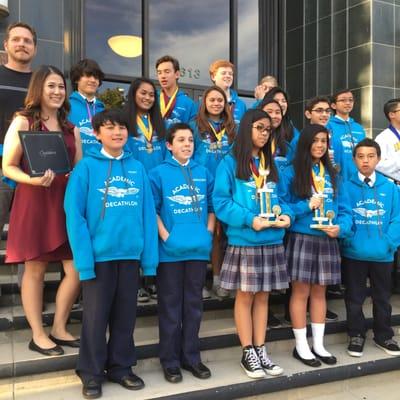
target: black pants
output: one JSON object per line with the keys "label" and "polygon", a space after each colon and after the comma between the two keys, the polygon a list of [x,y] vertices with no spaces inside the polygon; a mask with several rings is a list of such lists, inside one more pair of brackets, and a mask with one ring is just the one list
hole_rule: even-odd
{"label": "black pants", "polygon": [[384,341],[393,337],[393,331],[391,327],[391,314],[392,308],[390,303],[391,287],[391,275],[393,264],[392,262],[382,262],[362,261],[344,258],[342,260],[343,275],[345,286],[345,299],[347,318],[348,333],[350,337],[358,335],[365,337],[367,329],[362,307],[367,295],[367,280],[368,276],[370,280],[372,303],[373,301],[373,325],[374,339],[378,341]]}
{"label": "black pants", "polygon": [[195,365],[201,361],[200,355],[199,332],[203,309],[202,296],[202,289],[205,282],[207,261],[181,261],[183,262],[160,263],[157,272],[158,310],[159,320],[159,353],[160,361],[163,367],[178,367],[182,364]]}
{"label": "black pants", "polygon": [[[95,263],[96,278],[82,282],[83,302],[84,306],[81,336],[81,344],[76,372],[85,384],[92,379],[98,382],[102,382],[106,374],[115,379],[131,374],[131,366],[136,365],[136,355],[133,334],[136,318],[136,311],[139,269],[139,262],[134,260],[122,261],[115,261]],[[106,336],[107,325],[109,329],[109,339],[107,343]]]}

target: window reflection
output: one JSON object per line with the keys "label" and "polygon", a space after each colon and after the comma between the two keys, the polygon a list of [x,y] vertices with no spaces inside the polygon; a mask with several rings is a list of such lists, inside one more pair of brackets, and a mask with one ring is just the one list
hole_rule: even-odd
{"label": "window reflection", "polygon": [[131,76],[141,76],[142,57],[128,58],[117,55],[110,47],[107,42],[110,37],[118,35],[133,35],[141,37],[141,0],[113,0],[112,2],[107,0],[85,0],[85,54],[87,58],[95,59],[99,64],[105,73],[114,75]]}
{"label": "window reflection", "polygon": [[168,53],[179,60],[181,68],[181,82],[193,84],[211,85],[208,70],[210,63],[217,59],[229,59],[229,0],[204,0],[200,1],[194,0],[149,0],[149,26],[150,76],[156,80],[155,67],[156,59]]}

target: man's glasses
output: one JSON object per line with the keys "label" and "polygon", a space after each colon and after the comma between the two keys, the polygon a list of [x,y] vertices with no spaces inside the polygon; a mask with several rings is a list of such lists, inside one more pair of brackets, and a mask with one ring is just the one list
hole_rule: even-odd
{"label": "man's glasses", "polygon": [[332,113],[332,109],[330,108],[325,109],[323,108],[317,108],[310,111],[315,112],[318,114],[323,114],[323,113],[327,114],[331,114]]}

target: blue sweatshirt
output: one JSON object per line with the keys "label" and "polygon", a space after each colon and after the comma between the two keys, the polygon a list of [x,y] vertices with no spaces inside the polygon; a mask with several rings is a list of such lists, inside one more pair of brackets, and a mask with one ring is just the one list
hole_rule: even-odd
{"label": "blue sweatshirt", "polygon": [[[166,149],[165,140],[161,139],[157,136],[157,132],[154,131],[152,138],[153,151],[149,153],[147,150],[146,145],[147,140],[144,135],[139,126],[137,126],[137,130],[138,136],[129,135],[128,140],[125,146],[125,149],[129,150],[133,155],[134,158],[141,162],[144,166],[146,171],[148,171],[161,163],[165,159]],[[148,127],[148,120],[144,119],[145,126]]]}
{"label": "blue sweatshirt", "polygon": [[140,260],[144,275],[155,275],[158,259],[158,250],[157,243],[154,239],[157,234],[157,226],[154,202],[146,172],[141,164],[133,158],[129,152],[125,152],[120,160],[108,158],[97,149],[93,148],[88,153],[75,167],[69,178],[64,201],[68,235],[72,250],[75,267],[79,271],[80,280],[87,280],[95,278],[94,262],[100,262],[116,260]]}
{"label": "blue sweatshirt", "polygon": [[[299,197],[293,192],[292,187],[294,176],[294,170],[293,166],[288,166],[283,172],[279,185],[283,194],[283,199],[293,211],[295,215],[295,219],[288,231],[299,233],[318,236],[325,236],[325,233],[317,229],[309,227],[312,224],[318,223],[313,221],[314,213],[309,207],[309,199],[303,199]],[[324,193],[327,197],[324,199],[325,207],[325,211],[329,210],[334,211],[335,216],[332,222],[340,226],[339,238],[346,237],[351,233],[352,220],[348,197],[339,179],[337,179],[337,192],[334,197],[331,181],[329,176],[326,172],[325,177],[325,184]],[[315,172],[319,173],[319,168],[315,168]]]}
{"label": "blue sweatshirt", "polygon": [[169,157],[160,165],[149,172],[149,178],[155,202],[156,211],[170,235],[165,242],[159,237],[159,258],[161,262],[171,262],[189,260],[209,260],[212,243],[212,234],[207,230],[208,214],[213,212],[211,198],[214,181],[211,175],[206,168],[191,160],[187,166],[181,166],[174,158]]}
{"label": "blue sweatshirt", "polygon": [[[236,161],[232,155],[228,154],[222,160],[217,168],[215,184],[213,195],[213,202],[216,215],[218,219],[227,224],[226,232],[228,237],[228,242],[230,245],[245,246],[257,246],[281,244],[286,230],[282,228],[268,228],[261,231],[255,231],[252,227],[253,220],[260,212],[260,203],[256,198],[256,188],[253,176],[247,180],[241,180],[236,177]],[[282,201],[278,186],[275,182],[267,182],[268,188],[274,190],[271,194],[271,207],[278,204],[281,206],[282,214],[288,215],[292,220],[293,214],[289,207]],[[255,159],[255,163],[259,162]]]}
{"label": "blue sweatshirt", "polygon": [[[353,160],[352,153],[354,146],[366,137],[364,129],[360,124],[356,122],[351,118],[347,121],[345,121],[335,115],[331,117],[326,127],[332,134],[332,147],[334,151],[334,157],[336,162],[336,152],[339,158],[342,151],[343,157],[340,166],[340,173],[344,180],[348,180],[357,170]],[[342,145],[342,149],[337,145],[339,141]]]}
{"label": "blue sweatshirt", "polygon": [[99,99],[95,99],[93,104],[88,103],[86,99],[77,91],[73,91],[69,98],[71,109],[67,119],[79,129],[81,138],[82,146],[83,156],[87,155],[88,150],[93,147],[101,149],[101,143],[97,141],[92,129],[91,119],[94,115],[104,110],[104,105]]}
{"label": "blue sweatshirt", "polygon": [[395,184],[376,172],[376,180],[373,188],[360,180],[356,172],[349,180],[345,182],[344,187],[349,194],[353,220],[353,236],[342,241],[341,244],[342,255],[351,259],[382,262],[392,262],[394,258],[394,253],[400,244],[400,198],[399,191]]}
{"label": "blue sweatshirt", "polygon": [[284,156],[280,154],[280,148],[276,149],[276,151],[274,157],[275,162],[277,166],[281,172],[289,165],[292,164],[296,150],[300,135],[300,133],[298,129],[293,126],[293,137],[291,141],[290,142],[286,142],[287,147],[286,150],[286,155]]}
{"label": "blue sweatshirt", "polygon": [[231,109],[234,121],[237,127],[239,126],[241,120],[247,109],[245,102],[239,98],[237,92],[232,89],[230,89],[230,93],[231,97],[229,101],[229,105],[231,106]]}
{"label": "blue sweatshirt", "polygon": [[[211,130],[204,132],[204,138],[200,134],[199,129],[196,121],[192,121],[189,125],[193,128],[195,143],[195,150],[193,158],[196,162],[206,167],[214,177],[218,165],[222,158],[230,151],[232,144],[229,144],[228,140],[228,136],[225,132],[220,143],[221,143],[222,147],[216,147],[214,135]],[[224,121],[216,122],[209,120],[217,132],[220,130],[220,124]]]}
{"label": "blue sweatshirt", "polygon": [[[167,130],[172,124],[181,122],[188,123],[197,115],[197,106],[195,102],[184,92],[182,90],[178,90],[176,98],[175,106],[172,111],[169,117],[165,118],[164,119],[165,126]],[[159,96],[160,91],[157,91],[157,96]]]}

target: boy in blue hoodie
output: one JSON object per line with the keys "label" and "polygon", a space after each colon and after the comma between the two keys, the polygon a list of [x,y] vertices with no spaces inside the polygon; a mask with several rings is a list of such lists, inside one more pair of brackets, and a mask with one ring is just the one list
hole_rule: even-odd
{"label": "boy in blue hoodie", "polygon": [[350,116],[354,106],[354,97],[352,93],[349,89],[344,89],[337,92],[332,96],[331,107],[336,114],[330,118],[327,126],[326,126],[332,135],[332,148],[335,155],[340,153],[341,150],[338,145],[338,142],[341,142],[343,149],[343,158],[340,167],[341,167],[340,174],[343,178],[345,180],[349,179],[357,170],[353,160],[352,152],[356,144],[365,138],[366,136],[364,128],[352,118]]}
{"label": "boy in blue hoodie", "polygon": [[198,335],[202,316],[202,289],[205,282],[207,263],[210,258],[212,239],[215,221],[211,198],[213,187],[213,178],[208,169],[196,163],[191,159],[194,149],[194,139],[192,130],[187,124],[179,123],[171,126],[166,136],[166,146],[173,155],[148,173],[155,201],[157,216],[159,239],[159,255],[160,263],[157,270],[158,309],[159,321],[159,355],[166,380],[172,383],[180,382],[182,378],[180,367],[189,371],[200,380],[211,377],[211,372],[201,361]]}
{"label": "boy in blue hoodie", "polygon": [[68,118],[70,122],[77,126],[80,131],[82,146],[83,156],[85,156],[90,148],[94,146],[100,149],[101,145],[96,138],[92,126],[92,119],[94,115],[104,110],[104,105],[100,100],[96,98],[96,93],[102,82],[104,75],[96,61],[89,59],[83,59],[73,66],[70,71],[70,78],[74,90],[69,98],[71,109]]}
{"label": "boy in blue hoodie", "polygon": [[[143,381],[132,372],[131,366],[136,364],[135,346],[132,338],[135,323],[139,268],[139,262],[145,275],[155,275],[158,258],[158,247],[154,238],[157,234],[156,217],[153,198],[146,173],[141,163],[135,160],[129,152],[122,150],[128,138],[127,124],[123,120],[119,112],[110,110],[96,114],[92,121],[95,135],[103,147],[90,149],[87,155],[76,166],[70,176],[66,192],[64,205],[67,219],[67,229],[74,260],[82,285],[84,307],[79,357],[76,371],[83,383],[83,397],[92,399],[100,397],[102,393],[101,385],[105,378],[131,390],[141,389],[144,385]],[[106,337],[107,325],[110,333],[108,343]]]}
{"label": "boy in blue hoodie", "polygon": [[367,278],[369,278],[373,305],[373,323],[374,341],[376,345],[390,355],[400,355],[400,348],[393,339],[393,331],[391,327],[391,307],[390,303],[391,287],[391,275],[395,250],[400,244],[400,198],[398,189],[394,183],[375,171],[376,166],[380,160],[381,152],[379,145],[371,139],[367,138],[358,143],[353,150],[355,164],[358,170],[345,184],[345,191],[350,194],[350,199],[353,217],[353,236],[341,242],[343,275],[346,289],[345,298],[347,317],[348,332],[350,340],[347,351],[350,356],[362,357],[367,327],[362,309],[363,304],[367,294]]}

